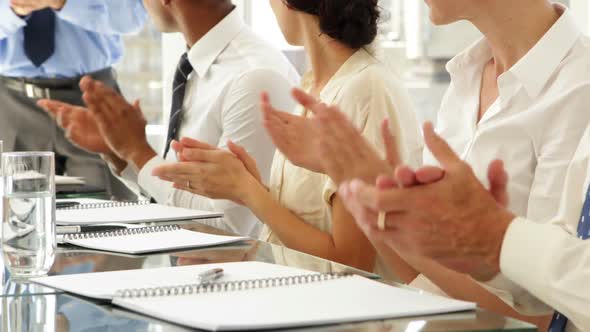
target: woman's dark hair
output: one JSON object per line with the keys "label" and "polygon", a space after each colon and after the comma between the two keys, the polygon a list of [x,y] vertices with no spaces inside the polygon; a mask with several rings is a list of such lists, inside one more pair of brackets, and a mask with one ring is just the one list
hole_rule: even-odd
{"label": "woman's dark hair", "polygon": [[322,32],[348,46],[355,49],[371,44],[377,35],[379,15],[379,11],[378,0],[283,0],[291,8],[319,17],[320,27]]}

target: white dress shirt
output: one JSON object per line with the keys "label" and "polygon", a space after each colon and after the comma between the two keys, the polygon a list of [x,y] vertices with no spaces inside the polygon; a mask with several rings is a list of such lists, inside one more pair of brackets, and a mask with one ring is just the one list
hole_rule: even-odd
{"label": "white dress shirt", "polygon": [[[224,149],[228,140],[244,147],[257,162],[263,179],[268,179],[275,149],[263,126],[259,106],[261,92],[268,91],[274,104],[280,109],[291,110],[296,106],[290,95],[290,89],[298,84],[299,76],[287,59],[276,49],[266,43],[252,32],[243,22],[238,12],[234,10],[194,45],[188,52],[188,59],[194,69],[187,83],[182,116],[178,137],[190,137]],[[128,167],[123,173],[123,177],[130,182],[138,184],[142,191],[159,202],[176,206],[203,210],[225,212],[225,217],[222,224],[218,223],[213,225],[243,235],[258,237],[261,225],[257,218],[246,208],[229,201],[211,199],[173,188],[171,183],[163,181],[151,175],[154,168],[167,162],[177,161],[173,150],[165,160],[159,156],[153,158],[139,172]]]}
{"label": "white dress shirt", "polygon": [[[590,180],[590,126],[581,142],[567,174],[558,217],[548,224],[543,224],[529,218],[518,218],[511,225],[506,233],[502,248],[500,260],[501,272],[516,284],[503,286],[513,295],[515,309],[530,314],[549,314],[556,310],[568,317],[570,321],[566,331],[590,331],[590,240],[583,241],[577,238],[577,229]],[[590,84],[580,88],[580,92],[590,95]],[[584,222],[590,222],[590,216],[584,216]]]}
{"label": "white dress shirt", "polygon": [[[562,15],[554,25],[526,55],[498,79],[499,97],[477,123],[483,68],[493,56],[485,38],[449,62],[447,68],[451,75],[451,85],[443,101],[438,118],[437,130],[460,156],[472,166],[477,176],[483,183],[487,183],[488,164],[495,159],[503,160],[510,179],[508,190],[510,199],[509,208],[514,213],[540,223],[549,222],[556,216],[564,184],[565,174],[590,119],[590,94],[578,87],[590,81],[590,39],[581,33],[569,11],[561,5],[554,5]],[[413,286],[434,292],[439,292],[423,275],[412,282]],[[499,289],[488,289],[511,304],[511,295]],[[426,164],[438,164],[430,152],[426,150],[424,158]]]}

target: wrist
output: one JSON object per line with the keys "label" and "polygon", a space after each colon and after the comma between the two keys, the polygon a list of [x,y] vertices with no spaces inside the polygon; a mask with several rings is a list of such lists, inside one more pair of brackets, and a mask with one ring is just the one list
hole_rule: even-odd
{"label": "wrist", "polygon": [[239,186],[241,189],[239,195],[239,199],[242,204],[248,207],[252,210],[257,206],[260,199],[269,193],[267,188],[259,181],[254,178],[253,176],[249,176],[243,184]]}
{"label": "wrist", "polygon": [[124,160],[123,160],[115,155],[114,153],[109,153],[111,154],[101,154],[101,158],[107,162],[111,167],[115,173],[116,174],[120,176],[127,166],[129,164]]}
{"label": "wrist", "polygon": [[133,165],[137,170],[141,170],[147,163],[158,154],[147,144],[141,146],[134,149],[130,152],[126,154],[124,159],[129,163]]}
{"label": "wrist", "polygon": [[515,220],[516,216],[504,209],[501,209],[490,218],[490,224],[493,225],[487,234],[488,244],[485,246],[487,253],[483,261],[486,266],[484,273],[478,276],[473,276],[479,280],[486,281],[492,279],[501,272],[500,265],[502,252],[502,248],[507,231],[512,222]]}

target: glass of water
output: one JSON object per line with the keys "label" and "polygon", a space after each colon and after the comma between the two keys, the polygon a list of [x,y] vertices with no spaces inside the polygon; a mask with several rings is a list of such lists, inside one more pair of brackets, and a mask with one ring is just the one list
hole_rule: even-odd
{"label": "glass of water", "polygon": [[54,261],[56,248],[55,219],[55,186],[54,179],[55,169],[53,152],[12,152],[10,153],[3,153],[1,158],[4,177],[2,229],[2,251],[4,264],[14,279],[45,275],[50,269]]}

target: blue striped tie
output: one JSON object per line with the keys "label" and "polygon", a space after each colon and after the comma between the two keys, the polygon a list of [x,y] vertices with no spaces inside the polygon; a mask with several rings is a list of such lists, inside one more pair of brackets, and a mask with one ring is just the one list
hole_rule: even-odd
{"label": "blue striped tie", "polygon": [[[585,240],[590,238],[590,187],[587,193],[582,212],[579,222],[577,232],[577,236],[581,239]],[[549,332],[561,332],[565,331],[568,322],[568,318],[559,312],[555,312],[551,323],[549,328]]]}
{"label": "blue striped tie", "polygon": [[181,122],[182,109],[184,101],[186,84],[188,80],[188,76],[192,73],[193,67],[188,59],[188,55],[184,53],[181,58],[176,70],[173,83],[172,100],[172,105],[170,115],[169,125],[165,149],[164,152],[164,157],[165,159],[170,149],[170,145],[173,140],[177,138],[177,136]]}

